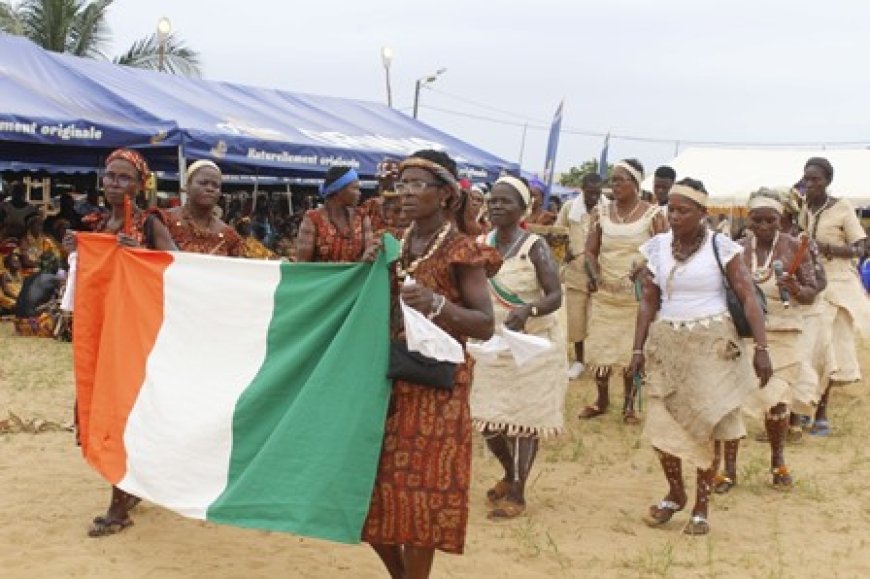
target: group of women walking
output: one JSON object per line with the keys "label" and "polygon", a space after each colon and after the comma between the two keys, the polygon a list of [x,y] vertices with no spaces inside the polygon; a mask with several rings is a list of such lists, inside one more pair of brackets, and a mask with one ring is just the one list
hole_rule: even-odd
{"label": "group of women walking", "polygon": [[[701,182],[687,178],[671,187],[665,207],[641,200],[642,166],[634,159],[617,163],[612,176],[613,202],[600,205],[601,180],[585,179],[583,196],[566,205],[555,222],[569,228],[571,241],[564,266],[557,263],[544,239],[525,230],[524,224],[539,218],[538,192],[520,177],[503,176],[486,195],[461,183],[455,162],[443,152],[427,150],[382,165],[379,199],[359,208],[359,175],[348,167],[330,169],[322,188],[323,206],[309,211],[302,222],[296,255],[299,261],[338,262],[373,261],[381,247],[380,234],[387,231],[401,238],[400,258],[394,265],[392,341],[405,339],[399,301],[416,310],[459,342],[504,343],[518,332],[540,339],[549,347],[519,364],[508,346],[457,364],[451,388],[436,388],[399,379],[393,384],[379,465],[362,539],[371,544],[392,578],[429,577],[435,550],[463,553],[468,519],[473,429],[478,429],[504,473],[485,493],[491,519],[511,519],[526,511],[526,484],[542,438],[563,433],[567,378],[579,375],[578,366],[568,367],[567,342],[573,342],[575,363],[585,362],[594,373],[598,397],[579,414],[585,421],[608,412],[610,377],[620,376],[624,388],[623,421],[629,425],[645,420],[643,431],[658,455],[669,490],[644,516],[650,525],[664,525],[689,504],[683,477],[684,462],[696,471],[697,485],[686,533],[707,534],[711,491],[727,492],[736,482],[737,447],[744,435],[743,412],[763,419],[771,451],[772,483],[784,487],[793,483],[783,452],[790,426],[799,424],[799,415],[814,414],[817,433],[826,434],[829,385],[859,379],[853,330],[870,322],[867,302],[849,261],[862,249],[864,233],[847,204],[826,195],[834,171],[823,159],[811,159],[805,168],[806,202],[797,220],[808,234],[798,239],[785,226],[785,204],[774,191],[758,191],[749,202],[749,238],[737,243],[707,227],[708,195]],[[110,208],[97,230],[117,234],[121,245],[229,256],[244,255],[242,238],[212,213],[221,188],[221,170],[211,161],[197,161],[187,170],[188,196],[185,206],[167,212],[134,210],[125,218],[125,208],[142,187],[149,170],[140,154],[123,149],[110,155],[102,181]],[[115,534],[133,524],[128,512],[139,500],[114,487],[107,512],[93,520],[90,536]],[[643,418],[638,410],[641,382],[648,403]],[[567,287],[567,316],[562,315],[564,283]],[[66,250],[74,250],[74,237],[67,237]]]}

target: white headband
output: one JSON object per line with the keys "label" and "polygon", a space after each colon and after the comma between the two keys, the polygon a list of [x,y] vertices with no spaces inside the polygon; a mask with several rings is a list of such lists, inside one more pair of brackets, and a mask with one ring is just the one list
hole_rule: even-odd
{"label": "white headband", "polygon": [[198,170],[205,167],[209,167],[215,169],[219,174],[223,174],[217,164],[212,161],[203,159],[196,161],[189,166],[186,173],[187,180],[190,180],[194,173]]}
{"label": "white headband", "polygon": [[673,185],[669,192],[669,197],[673,195],[679,195],[685,197],[706,208],[708,205],[709,196],[705,193],[692,188],[686,185]]}
{"label": "white headband", "polygon": [[766,208],[772,209],[782,216],[784,209],[784,205],[777,200],[769,196],[763,194],[750,197],[747,206],[750,211],[757,209]]}
{"label": "white headband", "polygon": [[531,209],[531,194],[528,187],[519,179],[515,177],[507,175],[499,178],[495,183],[495,185],[502,184],[508,185],[515,189],[521,196],[525,204],[527,209]]}
{"label": "white headband", "polygon": [[619,168],[623,169],[631,175],[635,182],[639,191],[644,178],[643,173],[624,161],[620,161],[614,165],[614,169]]}

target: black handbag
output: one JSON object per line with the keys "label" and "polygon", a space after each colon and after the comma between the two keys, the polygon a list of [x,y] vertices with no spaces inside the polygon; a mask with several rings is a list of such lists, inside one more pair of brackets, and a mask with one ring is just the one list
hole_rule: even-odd
{"label": "black handbag", "polygon": [[401,380],[416,384],[449,391],[453,389],[457,365],[451,362],[440,361],[413,351],[409,350],[405,342],[393,341],[390,348],[390,357],[387,378],[395,380]]}
{"label": "black handbag", "polygon": [[[738,336],[744,338],[752,337],[752,332],[742,304],[728,281],[728,277],[721,260],[716,242],[716,237],[719,233],[714,233],[712,241],[713,250],[716,261],[723,276],[726,295],[726,302],[729,313],[737,332]],[[767,314],[767,302],[762,290],[753,281],[753,287],[755,291],[756,297],[763,312]]]}

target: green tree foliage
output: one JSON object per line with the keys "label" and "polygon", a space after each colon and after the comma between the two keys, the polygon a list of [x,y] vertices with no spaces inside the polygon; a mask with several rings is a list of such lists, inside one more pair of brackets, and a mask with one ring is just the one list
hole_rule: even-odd
{"label": "green tree foliage", "polygon": [[[582,163],[580,166],[573,166],[566,172],[561,174],[559,178],[560,185],[568,187],[580,188],[582,179],[586,174],[593,173],[597,174],[599,171],[599,159],[592,159]],[[613,168],[612,164],[608,164],[607,171],[607,179],[609,179]]]}
{"label": "green tree foliage", "polygon": [[[16,3],[0,0],[0,31],[19,36],[24,36],[45,49],[90,58],[107,58],[103,51],[111,38],[106,19],[107,12],[114,0],[21,0]],[[200,76],[199,55],[189,48],[174,34],[170,34],[164,44],[163,70],[175,74]],[[113,59],[116,63],[145,69],[158,70],[160,63],[160,42],[155,33],[135,42],[123,55]]]}

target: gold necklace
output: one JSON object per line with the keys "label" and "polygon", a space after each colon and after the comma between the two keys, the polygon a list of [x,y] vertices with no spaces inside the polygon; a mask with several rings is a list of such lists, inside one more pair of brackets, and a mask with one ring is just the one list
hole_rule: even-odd
{"label": "gold necklace", "polygon": [[420,264],[429,259],[440,247],[452,228],[452,224],[450,220],[446,220],[439,232],[431,237],[427,242],[427,246],[428,250],[423,252],[423,255],[410,263],[407,267],[402,267],[409,257],[411,235],[416,226],[413,222],[408,228],[400,242],[400,258],[397,271],[399,278],[403,280],[407,277],[413,275]]}
{"label": "gold necklace", "polygon": [[625,224],[627,220],[632,217],[639,206],[641,201],[640,199],[637,199],[636,202],[626,217],[623,217],[620,215],[618,205],[614,202],[614,213],[615,211],[617,221],[621,224]]}

